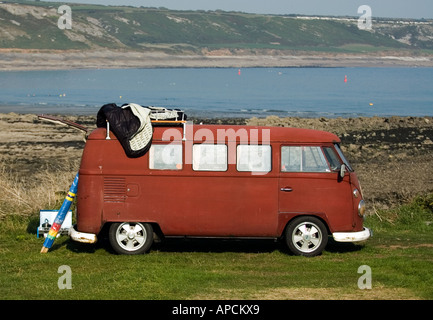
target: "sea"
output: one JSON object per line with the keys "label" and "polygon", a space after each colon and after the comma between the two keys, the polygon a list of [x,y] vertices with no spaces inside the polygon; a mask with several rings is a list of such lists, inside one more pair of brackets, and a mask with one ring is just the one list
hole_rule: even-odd
{"label": "sea", "polygon": [[433,68],[400,67],[366,68],[313,68],[178,68],[67,70],[43,71],[0,71],[0,113],[14,112],[18,113],[74,115],[95,115],[102,106],[108,103],[115,103],[120,106],[127,103],[135,103],[145,106],[154,106],[181,109],[189,116],[215,118],[235,118],[263,117],[274,115],[282,117],[305,117],[309,118],[324,117],[333,118],[337,117],[410,116],[433,116]]}

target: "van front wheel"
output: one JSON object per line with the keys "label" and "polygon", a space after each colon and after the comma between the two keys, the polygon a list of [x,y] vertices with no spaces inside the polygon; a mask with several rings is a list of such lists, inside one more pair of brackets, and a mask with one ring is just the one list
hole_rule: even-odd
{"label": "van front wheel", "polygon": [[328,240],[328,234],[327,229],[322,221],[314,217],[309,216],[301,217],[296,218],[290,222],[285,231],[285,241],[291,252],[296,255],[300,255],[310,257],[318,255],[322,252],[326,245]]}
{"label": "van front wheel", "polygon": [[110,226],[109,233],[109,240],[113,250],[120,254],[125,254],[129,255],[146,253],[150,248],[153,242],[153,229],[151,225],[147,223],[133,222],[125,222],[121,223],[114,223]]}

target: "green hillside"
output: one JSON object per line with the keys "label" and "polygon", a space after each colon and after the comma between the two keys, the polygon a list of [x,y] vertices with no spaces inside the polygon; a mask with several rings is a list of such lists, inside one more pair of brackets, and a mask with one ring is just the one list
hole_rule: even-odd
{"label": "green hillside", "polygon": [[58,7],[64,3],[25,1],[3,1],[0,5],[0,48],[41,49],[98,49],[102,48],[136,50],[156,50],[171,53],[199,53],[205,50],[228,49],[248,50],[252,52],[259,50],[291,50],[341,52],[359,52],[403,49],[408,50],[433,49],[433,21],[397,21],[373,20],[373,30],[368,31],[358,29],[356,17],[348,18],[300,17],[292,16],[249,14],[239,12],[207,11],[175,11],[162,8],[142,8],[71,4],[72,14],[72,30],[62,30],[57,27],[58,18],[62,15],[57,12]]}

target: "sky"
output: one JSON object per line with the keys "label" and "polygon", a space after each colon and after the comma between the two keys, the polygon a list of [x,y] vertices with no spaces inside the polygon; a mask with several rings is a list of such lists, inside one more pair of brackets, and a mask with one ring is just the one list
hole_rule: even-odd
{"label": "sky", "polygon": [[372,17],[407,18],[422,19],[420,18],[433,19],[433,0],[122,0],[71,0],[64,3],[86,3],[108,5],[124,5],[150,7],[163,7],[176,10],[209,10],[240,11],[250,13],[279,14],[327,15],[336,16],[360,16],[357,9],[362,5],[369,5],[372,11]]}

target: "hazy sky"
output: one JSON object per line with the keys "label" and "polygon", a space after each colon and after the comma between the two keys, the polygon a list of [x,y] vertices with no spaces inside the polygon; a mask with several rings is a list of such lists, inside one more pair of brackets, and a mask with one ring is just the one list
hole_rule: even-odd
{"label": "hazy sky", "polygon": [[226,11],[239,11],[251,13],[290,14],[323,15],[332,15],[337,16],[341,15],[358,16],[358,7],[362,5],[368,5],[372,8],[372,17],[415,18],[433,18],[433,0],[122,0],[72,0],[71,3],[88,3],[110,5],[125,5],[151,7],[164,7],[177,10],[213,10],[220,9]]}

